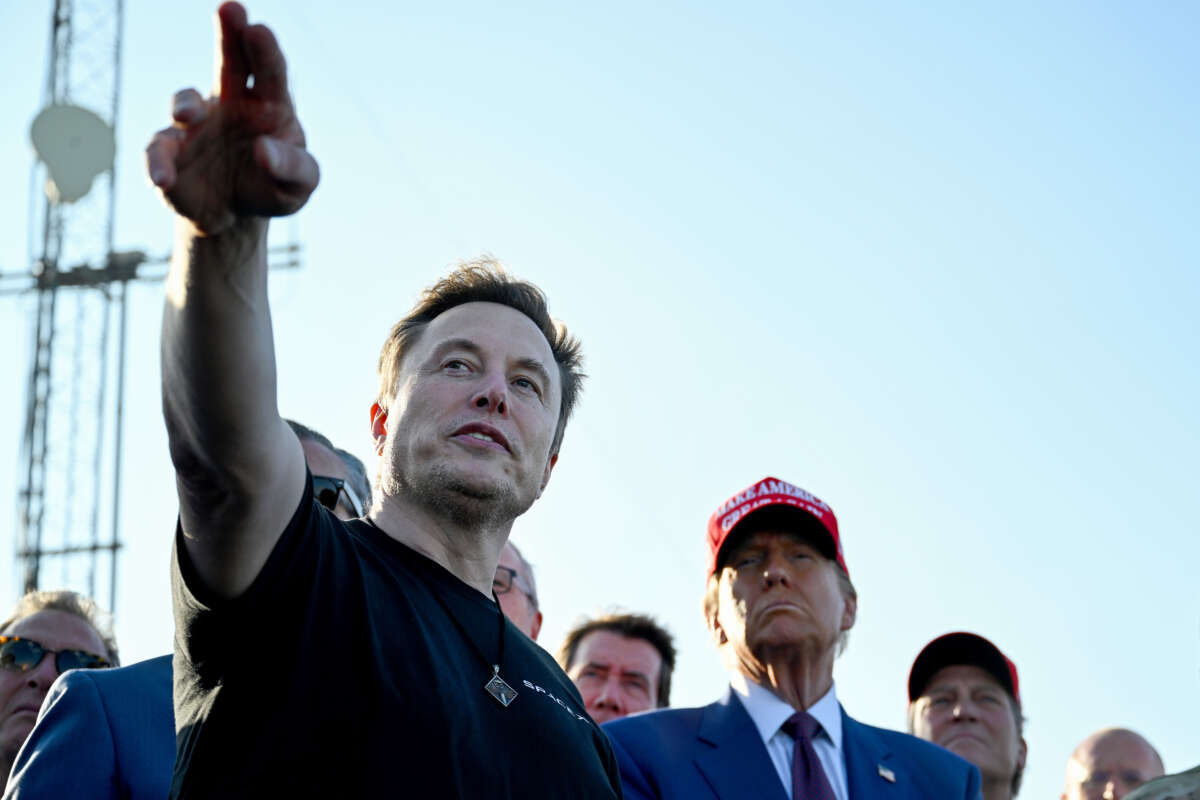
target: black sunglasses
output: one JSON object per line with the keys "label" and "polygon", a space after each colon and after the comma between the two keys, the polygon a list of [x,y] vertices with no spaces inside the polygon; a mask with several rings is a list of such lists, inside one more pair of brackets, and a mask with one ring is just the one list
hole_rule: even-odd
{"label": "black sunglasses", "polygon": [[356,517],[363,517],[363,510],[361,502],[349,484],[343,479],[317,475],[312,475],[314,495],[317,501],[331,511],[335,510],[338,503],[339,496],[345,496],[348,505]]}
{"label": "black sunglasses", "polygon": [[86,669],[105,668],[110,666],[109,661],[103,657],[83,650],[69,649],[54,651],[33,640],[16,636],[0,636],[0,668],[13,671],[25,672],[35,669],[47,654],[55,654],[55,666],[59,674],[71,669]]}

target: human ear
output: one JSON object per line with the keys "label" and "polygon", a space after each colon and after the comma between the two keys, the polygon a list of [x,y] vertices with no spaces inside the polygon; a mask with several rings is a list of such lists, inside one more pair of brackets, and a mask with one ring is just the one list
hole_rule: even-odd
{"label": "human ear", "polygon": [[539,609],[536,614],[531,625],[531,637],[535,642],[540,631],[543,619],[543,614]]}
{"label": "human ear", "polygon": [[380,404],[377,402],[372,404],[370,410],[371,430],[376,454],[381,456],[387,435],[386,423],[387,421],[387,411],[382,408]]}
{"label": "human ear", "polygon": [[540,485],[538,490],[537,497],[540,497],[549,481],[553,469],[558,459],[558,453],[554,453],[548,459]]}
{"label": "human ear", "polygon": [[728,639],[719,620],[718,611],[719,605],[709,612],[706,622],[711,636],[715,644],[719,646],[726,644]]}
{"label": "human ear", "polygon": [[840,630],[845,631],[849,630],[855,625],[857,609],[857,596],[847,591],[844,596],[844,607]]}
{"label": "human ear", "polygon": [[711,637],[716,645],[721,646],[727,643],[728,639],[723,629],[715,615],[707,621]]}

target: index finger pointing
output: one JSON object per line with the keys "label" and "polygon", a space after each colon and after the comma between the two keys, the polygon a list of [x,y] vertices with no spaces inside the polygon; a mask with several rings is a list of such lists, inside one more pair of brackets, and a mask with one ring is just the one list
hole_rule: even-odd
{"label": "index finger pointing", "polygon": [[226,2],[217,11],[217,41],[215,91],[218,96],[224,98],[233,98],[246,91],[246,85],[250,70],[249,62],[247,58],[244,38],[248,22],[247,13],[244,7],[235,2]]}

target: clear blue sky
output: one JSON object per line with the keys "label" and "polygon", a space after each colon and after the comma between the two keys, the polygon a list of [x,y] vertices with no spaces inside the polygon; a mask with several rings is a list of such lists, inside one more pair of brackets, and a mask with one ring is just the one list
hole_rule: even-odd
{"label": "clear blue sky", "polygon": [[[272,0],[249,6],[252,18],[272,23],[289,57],[297,103],[324,179],[308,208],[276,231],[305,245],[304,269],[271,278],[282,410],[369,459],[368,416],[379,344],[418,292],[459,259],[489,252],[548,291],[553,312],[583,338],[590,379],[547,494],[513,531],[537,570],[547,620],[541,641],[552,650],[577,615],[613,605],[657,613],[679,637],[675,704],[707,703],[725,680],[700,618],[704,521],[717,502],[768,473],[802,485],[837,511],[860,600],[859,621],[834,675],[846,710],[867,722],[902,728],[906,671],[922,644],[948,629],[973,629],[995,640],[1019,665],[1029,721],[1026,797],[1055,796],[1073,744],[1102,725],[1133,726],[1160,748],[1171,771],[1194,765],[1200,752],[1200,594],[1194,572],[1200,556],[1193,501],[1200,463],[1198,323],[1198,7],[1187,2],[868,5],[647,3],[338,3]],[[159,409],[157,347],[161,287],[133,288],[119,633],[128,660],[168,651],[171,639],[167,570],[175,499]],[[171,219],[142,179],[141,150],[178,88],[210,83],[213,3],[128,0],[118,158],[117,248],[169,249]],[[31,0],[1,4],[0,271],[27,267],[29,126],[40,101],[51,3]],[[0,297],[8,390],[0,400],[0,482],[16,505],[18,451],[29,350],[30,302]],[[15,600],[14,513],[0,519],[0,600]]]}

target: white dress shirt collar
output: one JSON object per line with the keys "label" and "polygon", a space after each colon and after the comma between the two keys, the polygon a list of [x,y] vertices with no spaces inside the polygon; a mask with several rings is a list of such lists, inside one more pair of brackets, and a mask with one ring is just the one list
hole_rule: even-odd
{"label": "white dress shirt collar", "polygon": [[[768,689],[748,679],[740,673],[731,673],[731,688],[753,721],[788,798],[792,800],[791,767],[794,751],[794,739],[780,728],[796,710]],[[837,800],[849,800],[848,777],[842,745],[843,741],[842,714],[833,685],[830,690],[806,711],[821,724],[824,734],[814,737],[813,747]]]}
{"label": "white dress shirt collar", "polygon": [[[795,709],[768,689],[747,678],[738,671],[731,674],[731,687],[749,714],[765,744],[777,733],[784,722],[794,713]],[[840,706],[837,699],[835,685],[831,684],[830,689],[806,711],[820,723],[824,732],[838,751],[842,749],[842,719]]]}

